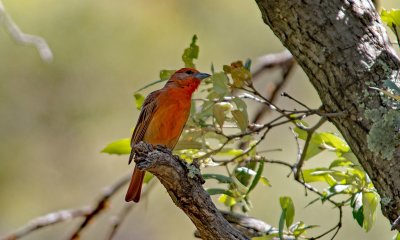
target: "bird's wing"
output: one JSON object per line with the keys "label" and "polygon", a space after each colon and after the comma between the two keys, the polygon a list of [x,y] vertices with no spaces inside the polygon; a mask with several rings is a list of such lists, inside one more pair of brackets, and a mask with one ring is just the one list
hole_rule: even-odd
{"label": "bird's wing", "polygon": [[[156,110],[158,105],[158,101],[156,101],[157,97],[158,97],[162,91],[158,90],[149,94],[146,98],[144,102],[135,128],[131,139],[131,147],[143,140],[144,136],[149,125],[153,115]],[[129,165],[132,161],[134,154],[132,150],[130,156],[129,161]]]}

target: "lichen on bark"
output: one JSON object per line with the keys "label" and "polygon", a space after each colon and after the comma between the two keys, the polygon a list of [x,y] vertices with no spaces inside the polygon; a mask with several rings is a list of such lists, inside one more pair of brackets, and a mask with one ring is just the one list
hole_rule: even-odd
{"label": "lichen on bark", "polygon": [[400,145],[400,111],[392,109],[388,111],[382,107],[378,109],[371,109],[365,111],[365,116],[373,122],[369,133],[367,138],[368,144],[369,149],[381,155],[385,159],[391,159],[396,149],[396,147]]}

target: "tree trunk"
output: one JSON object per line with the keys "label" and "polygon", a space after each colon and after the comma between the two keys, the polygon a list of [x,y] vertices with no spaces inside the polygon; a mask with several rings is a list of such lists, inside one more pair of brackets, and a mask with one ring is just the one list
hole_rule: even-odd
{"label": "tree trunk", "polygon": [[399,60],[391,46],[379,16],[371,2],[367,0],[289,0],[256,0],[264,21],[289,50],[306,73],[319,95],[327,112],[347,112],[346,116],[329,119],[340,131],[372,180],[381,197],[381,203],[383,214],[393,223],[400,213],[400,138],[399,134],[400,118],[399,104],[381,96],[378,92],[368,88],[373,86],[385,90],[384,81],[389,80],[399,85],[398,75],[399,65]]}

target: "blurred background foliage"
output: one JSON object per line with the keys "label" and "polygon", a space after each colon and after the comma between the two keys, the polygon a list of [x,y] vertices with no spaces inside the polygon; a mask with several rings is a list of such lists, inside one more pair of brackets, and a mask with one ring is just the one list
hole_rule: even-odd
{"label": "blurred background foliage", "polygon": [[[135,106],[133,92],[148,83],[158,79],[159,69],[175,69],[181,66],[181,52],[195,32],[199,36],[200,56],[196,66],[202,71],[209,71],[211,63],[218,67],[238,59],[252,58],[254,63],[263,54],[284,50],[283,46],[264,24],[255,3],[237,0],[203,1],[172,0],[168,1],[123,0],[117,1],[92,0],[50,1],[4,0],[4,4],[10,14],[23,31],[45,37],[53,52],[55,60],[48,64],[42,61],[34,48],[17,45],[4,30],[0,30],[0,167],[0,236],[18,227],[37,216],[60,209],[78,207],[92,203],[98,196],[101,189],[132,170],[132,166],[127,166],[127,158],[100,154],[101,149],[112,140],[129,137],[139,113]],[[194,227],[187,217],[175,207],[163,187],[158,184],[148,198],[136,206],[118,233],[115,239],[192,239]],[[280,214],[279,197],[284,195],[292,197],[296,210],[296,217],[310,224],[319,224],[325,230],[336,224],[337,213],[319,203],[307,208],[303,207],[315,197],[305,197],[303,187],[286,178],[287,170],[267,163],[264,174],[271,182],[272,188],[259,186],[254,190],[253,207],[249,214],[277,226]],[[368,234],[352,219],[350,209],[346,209],[344,216],[344,226],[337,239],[390,239],[393,235],[388,221],[379,212],[376,224]],[[295,142],[288,127],[283,127],[268,134],[265,149],[281,148],[285,151],[270,154],[271,158],[295,161],[297,151]],[[312,107],[317,108],[321,102],[301,69],[297,68],[285,91]],[[125,204],[122,191],[113,201],[109,210],[84,232],[82,239],[100,239],[110,231],[110,217]],[[25,239],[65,239],[81,220],[75,220],[37,231]],[[277,73],[273,72],[264,76],[262,84],[273,80]],[[310,167],[324,165],[322,158],[306,164]],[[292,102],[280,98],[277,104],[290,108]],[[393,3],[385,2],[383,8],[395,7]],[[323,129],[335,131],[333,127],[326,125]],[[147,91],[161,87],[157,85]]]}

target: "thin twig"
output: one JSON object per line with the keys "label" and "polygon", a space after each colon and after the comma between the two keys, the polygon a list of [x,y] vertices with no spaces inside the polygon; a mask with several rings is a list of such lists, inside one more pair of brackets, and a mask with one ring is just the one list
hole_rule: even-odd
{"label": "thin twig", "polygon": [[[118,215],[113,217],[112,220],[113,220],[110,234],[108,238],[109,240],[113,239],[113,238],[117,232],[117,231],[122,224],[123,223],[130,212],[137,204],[132,204],[130,203],[123,207],[123,208]],[[145,189],[142,191],[141,196],[142,199],[146,198],[147,196],[156,184],[156,183],[155,179],[153,179],[147,183]]]}
{"label": "thin twig", "polygon": [[319,235],[315,237],[307,238],[307,239],[311,240],[315,240],[323,237],[335,230],[336,230],[331,239],[332,240],[336,237],[339,231],[342,226],[343,211],[342,208],[343,206],[341,205],[339,206],[337,206],[337,207],[339,211],[339,219],[337,224],[333,227],[320,235]]}
{"label": "thin twig", "polygon": [[310,144],[312,137],[312,136],[317,129],[326,122],[327,118],[323,117],[317,122],[319,123],[315,124],[312,128],[303,128],[307,133],[307,137],[300,157],[297,161],[293,168],[294,176],[296,180],[299,179],[301,170],[302,167],[306,157],[308,148]]}
{"label": "thin twig", "polygon": [[87,226],[89,222],[97,216],[104,210],[107,208],[107,204],[109,199],[120,189],[126,184],[127,184],[131,177],[130,174],[128,174],[110,186],[105,188],[101,197],[91,212],[87,215],[85,219],[82,223],[73,233],[70,238],[71,240],[74,239],[79,239],[80,234],[83,229]]}
{"label": "thin twig", "polygon": [[280,95],[286,97],[297,103],[308,110],[310,111],[313,109],[311,109],[305,104],[296,99],[290,95],[286,92],[284,92]]}
{"label": "thin twig", "polygon": [[[290,75],[293,71],[295,64],[295,62],[293,58],[286,58],[283,62],[279,62],[280,58],[275,60],[279,61],[274,64],[279,64],[278,66],[282,68],[282,75],[280,79],[274,83],[270,82],[267,87],[267,91],[266,95],[269,96],[268,99],[271,103],[275,102],[276,98],[281,90],[286,84],[290,78],[289,77]],[[254,117],[253,122],[256,123],[260,122],[262,118],[263,117],[270,112],[270,108],[261,107],[256,113]]]}
{"label": "thin twig", "polygon": [[0,1],[0,24],[3,24],[6,29],[16,42],[21,44],[34,46],[37,50],[43,60],[47,62],[51,62],[53,58],[52,52],[46,41],[42,38],[38,36],[27,34],[21,31],[19,27],[9,15],[6,11],[4,6],[1,0]]}
{"label": "thin twig", "polygon": [[256,67],[252,74],[253,78],[258,78],[265,70],[274,68],[278,66],[286,65],[289,62],[294,61],[294,59],[290,52],[287,50],[285,50],[279,53],[265,55],[259,58],[258,63],[259,67]]}

